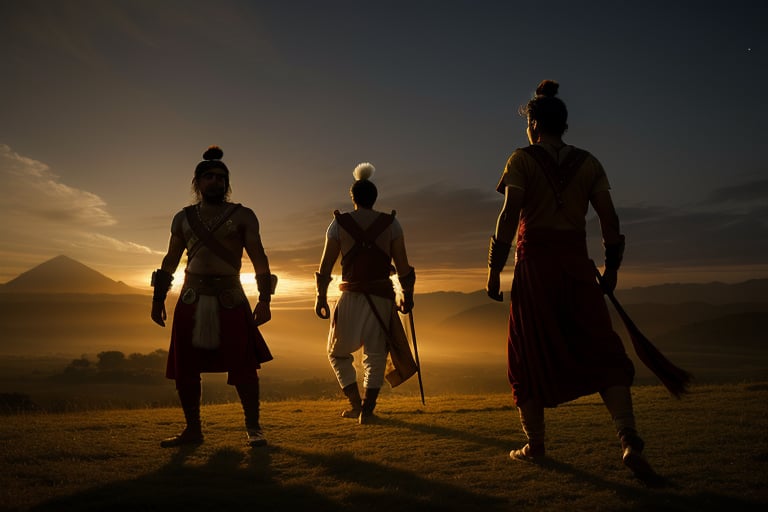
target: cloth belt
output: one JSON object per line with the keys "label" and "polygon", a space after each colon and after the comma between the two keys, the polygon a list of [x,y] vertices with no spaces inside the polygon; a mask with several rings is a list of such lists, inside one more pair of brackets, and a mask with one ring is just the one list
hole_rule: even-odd
{"label": "cloth belt", "polygon": [[342,291],[365,293],[390,299],[395,299],[395,294],[393,284],[390,279],[384,279],[382,280],[364,282],[343,282],[339,285],[339,289]]}
{"label": "cloth belt", "polygon": [[186,273],[183,288],[192,288],[200,295],[211,295],[216,296],[222,291],[235,288],[239,290],[242,286],[239,275],[235,275],[221,276]]}
{"label": "cloth belt", "polygon": [[231,275],[223,276],[186,273],[181,297],[181,301],[187,304],[192,304],[196,303],[199,296],[212,296],[217,297],[221,306],[227,309],[232,309],[246,302],[247,298],[241,284],[239,275]]}

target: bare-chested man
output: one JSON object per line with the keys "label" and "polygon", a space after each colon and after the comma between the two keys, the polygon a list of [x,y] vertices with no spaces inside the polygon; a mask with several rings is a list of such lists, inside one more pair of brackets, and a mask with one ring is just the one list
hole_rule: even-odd
{"label": "bare-chested man", "polygon": [[[228,167],[221,161],[224,151],[213,145],[203,155],[204,160],[197,165],[192,183],[198,202],[177,213],[173,218],[169,246],[160,268],[153,273],[154,292],[151,315],[153,322],[165,327],[166,314],[165,299],[183,253],[187,251],[185,278],[174,313],[166,377],[174,380],[187,425],[182,433],[161,442],[161,446],[168,447],[201,443],[203,439],[200,416],[201,372],[228,372],[228,384],[235,386],[244,410],[248,444],[262,447],[266,442],[259,420],[259,379],[257,371],[262,363],[273,358],[257,326],[271,320],[270,300],[276,278],[271,274],[268,261],[260,236],[258,220],[252,209],[227,201],[231,192]],[[258,301],[253,312],[239,280],[243,248],[253,264],[259,293]]]}

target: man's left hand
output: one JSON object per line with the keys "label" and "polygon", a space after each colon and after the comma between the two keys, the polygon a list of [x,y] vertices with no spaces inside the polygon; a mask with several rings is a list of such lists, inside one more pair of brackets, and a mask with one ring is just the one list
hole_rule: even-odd
{"label": "man's left hand", "polygon": [[259,301],[256,305],[253,312],[253,316],[256,326],[262,325],[271,320],[271,313],[270,306],[269,302]]}
{"label": "man's left hand", "polygon": [[167,315],[164,301],[153,301],[152,304],[151,317],[154,322],[160,326],[165,327],[165,322],[167,318]]}
{"label": "man's left hand", "polygon": [[413,296],[405,295],[398,305],[398,310],[403,314],[409,314],[412,310],[414,306]]}

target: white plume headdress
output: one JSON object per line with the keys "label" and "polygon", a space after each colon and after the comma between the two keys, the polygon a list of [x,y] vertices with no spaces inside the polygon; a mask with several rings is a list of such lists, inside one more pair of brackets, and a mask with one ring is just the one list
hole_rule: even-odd
{"label": "white plume headdress", "polygon": [[373,175],[375,171],[375,167],[371,163],[367,162],[364,162],[357,165],[353,171],[353,175],[356,181],[362,180],[366,180],[370,179]]}

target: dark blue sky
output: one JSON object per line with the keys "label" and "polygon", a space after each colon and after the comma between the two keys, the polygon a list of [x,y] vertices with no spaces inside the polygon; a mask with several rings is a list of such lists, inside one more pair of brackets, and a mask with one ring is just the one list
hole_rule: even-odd
{"label": "dark blue sky", "polygon": [[592,151],[605,165],[628,240],[624,284],[673,280],[733,280],[768,276],[768,175],[764,158],[768,80],[768,3],[754,1],[618,2],[418,1],[207,1],[0,1],[1,58],[6,66],[1,87],[0,174],[17,188],[0,203],[0,213],[12,220],[0,230],[0,283],[61,252],[134,285],[160,263],[172,214],[188,202],[191,173],[208,144],[221,144],[232,173],[233,199],[255,209],[275,268],[310,286],[332,209],[350,207],[347,194],[353,167],[362,160],[375,163],[381,210],[397,209],[414,265],[441,287],[481,289],[488,241],[502,198],[493,190],[509,153],[527,142],[517,107],[528,100],[540,79],[556,79],[571,116],[566,141]]}

